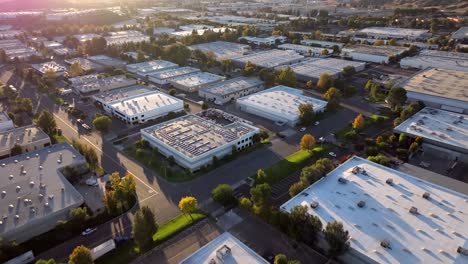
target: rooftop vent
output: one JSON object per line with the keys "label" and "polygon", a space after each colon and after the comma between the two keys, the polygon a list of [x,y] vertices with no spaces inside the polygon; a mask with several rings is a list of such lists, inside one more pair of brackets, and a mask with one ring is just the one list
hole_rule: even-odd
{"label": "rooftop vent", "polygon": [[314,209],[318,207],[319,206],[319,202],[318,201],[314,201],[310,204],[311,208],[313,208]]}
{"label": "rooftop vent", "polygon": [[341,178],[340,176],[338,180],[339,182],[344,184],[348,182],[348,180],[342,177]]}
{"label": "rooftop vent", "polygon": [[417,208],[413,206],[413,207],[410,208],[409,212],[415,215],[418,214],[418,209]]}
{"label": "rooftop vent", "polygon": [[382,240],[380,244],[382,247],[391,249],[390,245],[390,241],[387,239],[383,239],[385,240]]}
{"label": "rooftop vent", "polygon": [[430,193],[429,192],[425,192],[422,196],[424,199],[430,199]]}
{"label": "rooftop vent", "polygon": [[392,178],[388,178],[386,181],[387,184],[392,185],[393,185],[393,179]]}
{"label": "rooftop vent", "polygon": [[365,205],[365,201],[362,200],[358,202],[357,205],[359,208],[363,208]]}

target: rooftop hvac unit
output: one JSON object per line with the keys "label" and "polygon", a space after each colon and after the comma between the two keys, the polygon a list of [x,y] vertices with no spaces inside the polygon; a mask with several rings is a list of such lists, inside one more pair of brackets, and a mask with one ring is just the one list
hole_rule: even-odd
{"label": "rooftop hvac unit", "polygon": [[315,209],[319,206],[319,202],[318,201],[314,201],[310,204],[311,208]]}
{"label": "rooftop hvac unit", "polygon": [[342,177],[339,177],[338,180],[339,182],[344,184],[348,182],[348,180]]}
{"label": "rooftop hvac unit", "polygon": [[382,247],[391,249],[390,246],[390,241],[387,239],[383,239],[385,240],[382,240],[380,244]]}
{"label": "rooftop hvac unit", "polygon": [[365,201],[362,200],[358,202],[357,205],[359,208],[363,208],[365,205]]}
{"label": "rooftop hvac unit", "polygon": [[430,197],[430,193],[428,192],[424,192],[426,193],[423,193],[422,197],[425,199],[429,199]]}
{"label": "rooftop hvac unit", "polygon": [[392,178],[388,178],[386,181],[387,184],[392,185],[393,185],[393,179]]}
{"label": "rooftop hvac unit", "polygon": [[413,207],[410,208],[409,212],[415,215],[418,214],[418,209],[417,208],[413,206]]}
{"label": "rooftop hvac unit", "polygon": [[464,248],[460,246],[457,248],[457,253],[459,253],[463,255],[468,256],[468,249]]}

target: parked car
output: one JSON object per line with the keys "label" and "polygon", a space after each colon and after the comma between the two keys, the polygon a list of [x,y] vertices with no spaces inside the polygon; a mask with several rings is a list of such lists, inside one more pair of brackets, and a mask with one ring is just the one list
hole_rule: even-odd
{"label": "parked car", "polygon": [[96,179],[94,178],[90,178],[86,180],[86,185],[91,186],[99,186],[99,185]]}
{"label": "parked car", "polygon": [[329,152],[329,155],[333,157],[337,157],[337,155],[333,152]]}
{"label": "parked car", "polygon": [[315,124],[313,125],[317,126],[321,123],[318,121],[317,121],[313,123]]}
{"label": "parked car", "polygon": [[83,124],[84,123],[82,119],[77,119],[76,122],[80,124]]}
{"label": "parked car", "polygon": [[127,241],[128,241],[132,238],[128,236],[116,236],[114,239],[115,242],[117,246],[118,246],[126,242]]}
{"label": "parked car", "polygon": [[82,232],[83,237],[84,236],[87,236],[95,232],[96,230],[97,232],[97,228],[88,228]]}
{"label": "parked car", "polygon": [[82,127],[87,130],[91,130],[91,127],[88,125],[84,123],[82,123]]}
{"label": "parked car", "polygon": [[300,130],[300,132],[302,132],[306,131],[306,127],[302,127]]}

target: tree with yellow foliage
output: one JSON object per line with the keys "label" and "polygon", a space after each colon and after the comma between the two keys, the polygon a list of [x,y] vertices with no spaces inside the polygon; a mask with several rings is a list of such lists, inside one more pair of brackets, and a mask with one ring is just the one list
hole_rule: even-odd
{"label": "tree with yellow foliage", "polygon": [[300,144],[301,150],[313,151],[312,150],[316,143],[315,137],[310,134],[305,134],[302,138]]}
{"label": "tree with yellow foliage", "polygon": [[181,199],[178,205],[179,209],[185,214],[188,214],[192,220],[193,222],[193,217],[191,216],[191,212],[192,213],[198,209],[198,202],[196,198],[191,196],[186,196]]}
{"label": "tree with yellow foliage", "polygon": [[362,114],[359,114],[354,120],[352,124],[353,129],[358,130],[362,129],[363,128],[364,128],[365,123],[364,118]]}

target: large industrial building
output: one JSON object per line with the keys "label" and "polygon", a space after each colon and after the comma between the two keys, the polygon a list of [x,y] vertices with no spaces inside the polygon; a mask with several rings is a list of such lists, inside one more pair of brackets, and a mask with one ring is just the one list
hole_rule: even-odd
{"label": "large industrial building", "polygon": [[159,91],[153,90],[140,86],[126,88],[103,93],[93,96],[93,99],[100,103],[105,111],[109,113],[113,116],[128,124],[138,124],[147,122],[151,120],[166,116],[168,113],[172,112],[176,113],[184,110],[184,106],[183,101]]}
{"label": "large industrial building", "polygon": [[254,251],[228,232],[225,232],[214,239],[180,262],[179,264],[192,264],[225,263],[254,264],[268,264],[269,262],[264,259]]}
{"label": "large industrial building", "polygon": [[363,263],[455,263],[459,264],[468,262],[468,255],[461,254],[467,250],[466,238],[468,234],[466,226],[468,219],[468,196],[398,171],[389,168],[360,157],[353,157],[282,205],[281,209],[287,212],[297,206],[305,206],[310,214],[317,216],[323,224],[338,220],[349,233],[350,251],[347,253],[357,258]]}
{"label": "large industrial building", "polygon": [[135,79],[128,78],[124,75],[119,75],[102,78],[95,74],[91,75],[87,75],[73,78],[70,79],[72,86],[76,93],[83,95],[88,95],[99,92],[102,92],[134,85],[137,83]]}
{"label": "large industrial building", "polygon": [[300,45],[285,43],[287,44],[282,44],[278,46],[278,49],[287,50],[292,50],[304,56],[316,57],[325,56],[334,52],[333,51],[332,49],[321,48],[317,47],[313,47],[305,45]]}
{"label": "large industrial building", "polygon": [[255,53],[239,57],[232,58],[233,63],[238,67],[243,67],[249,62],[254,64],[259,67],[264,68],[274,68],[283,65],[289,65],[300,62],[300,61],[304,60],[304,56],[301,55],[291,50],[284,50],[272,49],[274,50],[269,50]]}
{"label": "large industrial building", "polygon": [[398,56],[408,50],[408,48],[401,47],[395,46],[382,46],[360,45],[353,45],[353,46],[342,48],[341,56],[346,58],[350,58],[354,60],[369,62],[376,63],[384,63],[388,64],[390,62],[390,58]]}
{"label": "large industrial building", "polygon": [[461,42],[463,43],[467,41],[468,41],[468,27],[460,27],[457,31],[453,32],[451,38]]}
{"label": "large industrial building", "polygon": [[358,31],[354,34],[357,36],[360,36],[368,38],[379,39],[414,40],[424,41],[431,36],[431,35],[427,29],[398,28],[392,27],[369,27]]}
{"label": "large industrial building", "polygon": [[450,112],[434,108],[426,107],[402,123],[394,129],[395,132],[402,133],[412,137],[423,137],[423,149],[449,160],[458,160],[468,162],[468,115]]}
{"label": "large industrial building", "polygon": [[51,143],[50,137],[45,133],[38,127],[34,125],[31,125],[22,127],[15,128],[0,132],[0,158],[7,157],[11,155],[11,150],[16,146],[20,146],[23,153],[25,153],[41,149],[50,145]]}
{"label": "large industrial building", "polygon": [[86,72],[98,71],[102,69],[102,66],[99,65],[88,60],[84,58],[74,58],[70,59],[67,59],[63,61],[69,65],[71,65],[75,63],[79,63],[80,66],[83,71]]}
{"label": "large industrial building", "polygon": [[326,41],[307,39],[303,39],[305,40],[301,40],[300,43],[302,45],[327,48],[332,48],[335,46],[341,49],[344,45],[343,43],[337,42]]}
{"label": "large industrial building", "polygon": [[20,41],[17,39],[1,39],[0,42],[0,49],[3,49],[10,60],[17,58],[21,60],[27,59],[32,56],[34,55],[38,56],[40,55],[35,49],[28,47]]}
{"label": "large industrial building", "polygon": [[442,69],[464,71],[468,72],[468,54],[463,53],[459,52],[451,52],[431,50],[422,50],[419,55],[412,57],[408,57],[401,59],[400,64],[401,68],[408,68],[425,69],[435,67]]}
{"label": "large industrial building", "polygon": [[171,80],[175,78],[200,72],[200,69],[192,67],[181,67],[177,68],[172,68],[167,70],[163,70],[155,72],[148,74],[148,81],[157,85],[158,86],[163,87],[169,85]]}
{"label": "large industrial building", "polygon": [[253,145],[253,139],[254,135],[259,133],[259,129],[249,124],[250,122],[239,118],[233,115],[214,109],[210,109],[205,111],[180,117],[169,121],[146,128],[141,130],[142,138],[149,142],[153,148],[157,148],[160,153],[167,157],[173,157],[178,165],[191,171],[197,171],[203,167],[212,164],[214,156],[220,159],[232,153],[233,149],[242,150]]}
{"label": "large industrial building", "polygon": [[96,56],[91,56],[87,57],[87,59],[103,67],[108,68],[125,68],[126,62],[122,61],[122,60],[110,57],[106,55],[94,55]]}
{"label": "large industrial building", "polygon": [[179,66],[176,64],[168,61],[160,60],[154,60],[150,61],[133,64],[130,64],[126,66],[127,71],[128,71],[140,77],[144,78],[148,76],[149,74],[160,71],[170,69],[176,68]]}
{"label": "large industrial building", "polygon": [[279,43],[280,44],[284,43],[287,41],[287,37],[285,36],[272,36],[263,38],[259,37],[254,37],[244,36],[246,37],[241,37],[240,40],[244,40],[245,41],[249,44],[256,45],[261,45],[270,46],[275,45]]}
{"label": "large industrial building", "polygon": [[217,41],[213,42],[198,44],[188,47],[193,50],[199,50],[205,53],[209,53],[210,52],[215,55],[216,59],[220,61],[223,60],[241,56],[252,50],[249,45],[223,41]]}
{"label": "large industrial building", "polygon": [[172,78],[169,82],[172,86],[178,89],[182,90],[186,92],[195,92],[204,87],[211,84],[222,81],[226,78],[219,75],[212,74],[207,72],[196,72],[193,73]]}
{"label": "large industrial building", "polygon": [[317,81],[321,75],[325,73],[329,74],[333,78],[339,78],[345,68],[349,67],[353,67],[357,73],[358,72],[364,70],[366,65],[362,62],[359,62],[346,60],[331,58],[320,59],[318,58],[312,58],[302,62],[287,66],[278,67],[279,69],[288,67],[292,69],[296,74],[298,80],[305,82],[310,80]]}
{"label": "large industrial building", "polygon": [[69,166],[80,172],[86,172],[86,160],[69,144],[61,143],[39,150],[33,151],[1,160],[2,177],[0,177],[0,188],[1,194],[0,205],[0,213],[3,217],[0,221],[0,234],[5,241],[15,240],[20,243],[54,228],[60,220],[64,220],[68,218],[70,210],[79,206],[84,202],[83,197],[66,179],[62,173],[63,168]]}
{"label": "large industrial building", "polygon": [[38,64],[32,64],[31,66],[36,72],[42,76],[46,74],[52,73],[57,75],[58,76],[63,76],[67,75],[67,68],[59,64],[54,61],[49,61],[51,62],[47,62]]}
{"label": "large industrial building", "polygon": [[327,102],[303,95],[303,91],[285,86],[280,85],[260,92],[237,99],[237,104],[240,110],[277,122],[282,122],[287,124],[290,126],[296,126],[299,122],[299,112],[298,107],[302,104],[311,104],[313,108],[314,112],[321,112],[325,110]]}
{"label": "large industrial building", "polygon": [[264,82],[258,79],[243,77],[239,77],[231,79],[225,81],[216,83],[206,86],[202,88],[198,91],[199,96],[204,98],[205,100],[212,101],[219,105],[224,104],[237,99],[243,96],[246,96],[264,89]]}
{"label": "large industrial building", "polygon": [[407,96],[409,100],[420,101],[424,102],[426,106],[428,106],[459,113],[468,113],[468,91],[467,87],[468,79],[468,72],[462,71],[447,70],[438,68],[429,68],[414,75],[410,78],[396,84],[399,87],[404,88],[407,92]]}
{"label": "large industrial building", "polygon": [[137,31],[132,30],[128,31],[108,32],[108,36],[104,37],[106,41],[107,45],[121,45],[127,43],[149,42],[150,41],[150,37],[138,31]]}

